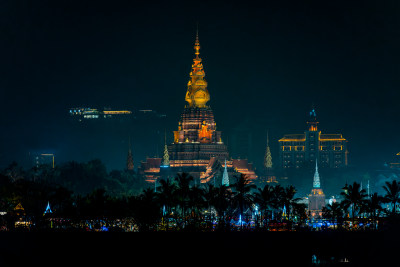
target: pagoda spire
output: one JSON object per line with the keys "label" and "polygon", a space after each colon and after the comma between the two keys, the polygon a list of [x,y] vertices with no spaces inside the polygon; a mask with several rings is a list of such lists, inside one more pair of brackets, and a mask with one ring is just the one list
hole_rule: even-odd
{"label": "pagoda spire", "polygon": [[126,169],[130,171],[133,171],[134,169],[134,165],[132,153],[131,146],[130,136],[129,138],[128,153],[127,158]]}
{"label": "pagoda spire", "polygon": [[199,57],[200,51],[200,44],[199,40],[198,29],[196,32],[196,36],[194,48],[195,52],[195,57],[193,60],[192,69],[190,73],[190,79],[188,83],[188,87],[185,99],[189,104],[190,107],[197,107],[202,108],[206,107],[206,103],[210,100],[210,96],[207,87],[207,83],[204,78],[205,74],[202,63],[202,59]]}
{"label": "pagoda spire", "polygon": [[316,161],[316,164],[314,177],[313,182],[313,188],[320,188],[320,179],[318,171],[317,159]]}
{"label": "pagoda spire", "polygon": [[264,167],[268,169],[271,169],[272,167],[272,157],[269,145],[269,135],[267,130],[267,144],[265,156],[264,161]]}
{"label": "pagoda spire", "polygon": [[50,207],[49,200],[46,208],[46,210],[45,210],[43,215],[47,214],[52,213],[52,211]]}
{"label": "pagoda spire", "polygon": [[165,134],[164,143],[165,143],[164,147],[164,151],[162,164],[164,167],[168,167],[170,164],[169,160],[169,156],[168,147],[166,141],[166,132]]}
{"label": "pagoda spire", "polygon": [[222,181],[222,186],[229,186],[229,176],[227,171],[227,167],[226,160],[225,158],[225,164],[223,176]]}

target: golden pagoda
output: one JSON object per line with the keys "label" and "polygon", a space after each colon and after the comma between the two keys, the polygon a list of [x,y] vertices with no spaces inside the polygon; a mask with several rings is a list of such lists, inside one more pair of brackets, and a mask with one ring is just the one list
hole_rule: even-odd
{"label": "golden pagoda", "polygon": [[198,36],[198,32],[196,35],[196,39],[194,47],[195,51],[195,57],[193,60],[192,69],[190,73],[190,79],[188,83],[188,87],[185,99],[189,104],[190,107],[197,107],[202,108],[206,107],[206,103],[210,100],[210,96],[207,87],[207,83],[204,78],[205,74],[202,63],[202,59],[199,56],[200,45]]}
{"label": "golden pagoda", "polygon": [[[188,173],[194,178],[195,182],[206,183],[214,181],[216,176],[222,179],[222,174],[225,165],[231,177],[236,173],[242,173],[247,175],[251,181],[257,178],[252,165],[246,160],[240,160],[230,159],[228,150],[221,137],[221,131],[217,131],[216,125],[212,108],[206,104],[210,99],[210,95],[207,88],[207,83],[205,79],[205,73],[200,55],[200,45],[198,33],[196,33],[195,46],[194,44],[195,55],[190,71],[185,100],[188,104],[185,106],[178,124],[178,129],[174,132],[174,137],[173,142],[164,148],[164,155],[163,159],[147,159],[146,162],[142,162],[138,172],[146,175],[147,181],[152,182],[162,177],[173,177],[175,173],[182,172]],[[169,165],[164,163],[168,161]]]}

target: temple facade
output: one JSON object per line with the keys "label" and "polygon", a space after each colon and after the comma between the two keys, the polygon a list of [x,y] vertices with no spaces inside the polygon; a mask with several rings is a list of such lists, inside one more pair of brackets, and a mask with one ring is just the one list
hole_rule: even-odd
{"label": "temple facade", "polygon": [[309,129],[302,134],[288,134],[279,140],[279,148],[280,164],[283,169],[294,168],[300,168],[306,166],[310,166],[314,165],[316,161],[320,162],[320,167],[335,168],[341,168],[348,165],[348,159],[347,140],[340,134],[323,134],[318,129],[318,123],[315,109],[311,110],[307,123]]}
{"label": "temple facade", "polygon": [[[229,177],[235,176],[235,173],[242,173],[247,175],[250,180],[254,180],[257,178],[252,165],[246,160],[240,160],[230,159],[228,149],[222,140],[221,131],[218,132],[212,109],[208,104],[210,99],[210,95],[207,88],[208,85],[205,79],[205,73],[200,55],[200,43],[197,33],[194,47],[195,53],[190,73],[190,78],[187,85],[187,91],[185,97],[186,104],[180,118],[177,130],[173,132],[173,142],[165,146],[163,159],[148,159],[140,166],[140,172],[149,177],[147,181],[151,182],[158,177],[163,177],[180,172],[185,172],[190,174],[194,178],[195,182],[203,183],[214,182],[217,176],[222,181],[222,175],[226,168]],[[155,162],[161,162],[157,171],[153,168],[151,172],[148,166],[154,166]],[[163,163],[168,162],[168,166]]]}

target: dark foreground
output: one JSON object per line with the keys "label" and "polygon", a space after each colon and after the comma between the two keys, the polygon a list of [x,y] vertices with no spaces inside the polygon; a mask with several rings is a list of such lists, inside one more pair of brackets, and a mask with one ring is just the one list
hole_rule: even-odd
{"label": "dark foreground", "polygon": [[[101,232],[76,233],[4,232],[0,233],[0,266],[142,266],[146,265],[187,266],[193,265],[198,266],[236,266],[240,265],[247,266],[394,266],[400,266],[399,232],[261,232],[201,233],[167,233],[163,232],[149,233],[109,233]],[[313,254],[317,261],[319,265],[312,264]]]}

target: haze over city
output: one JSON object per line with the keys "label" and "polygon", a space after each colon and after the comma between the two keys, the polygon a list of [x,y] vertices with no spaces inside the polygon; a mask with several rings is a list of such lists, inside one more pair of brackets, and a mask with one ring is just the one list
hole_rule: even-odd
{"label": "haze over city", "polygon": [[221,262],[225,266],[244,261],[248,264],[304,266],[335,266],[343,264],[358,266],[396,266],[400,224],[400,144],[399,133],[400,1],[240,1],[88,1],[12,0],[0,2],[0,242],[0,266],[73,265],[103,265],[108,259],[112,266],[140,263],[185,265],[195,262],[205,266]]}
{"label": "haze over city", "polygon": [[201,52],[216,123],[229,150],[229,138],[234,128],[243,128],[252,134],[252,146],[247,157],[256,167],[261,168],[266,145],[266,133],[268,129],[273,160],[277,165],[278,153],[278,140],[286,133],[302,133],[307,129],[306,120],[311,107],[315,106],[319,122],[319,129],[324,133],[341,133],[348,141],[349,165],[362,169],[372,167],[379,168],[386,162],[390,162],[399,151],[397,101],[398,97],[399,27],[398,4],[392,0],[377,4],[372,1],[360,3],[337,2],[333,3],[284,1],[279,3],[243,3],[236,5],[228,3],[156,3],[139,2],[114,4],[111,9],[107,2],[65,1],[33,3],[8,1],[3,3],[1,20],[3,37],[1,44],[2,63],[1,96],[2,131],[0,165],[4,167],[14,160],[28,166],[27,154],[32,152],[55,153],[57,163],[73,160],[84,161],[99,157],[110,169],[122,169],[125,165],[128,138],[125,133],[105,132],[90,132],[90,138],[81,139],[77,131],[85,132],[85,127],[70,129],[68,109],[74,107],[110,108],[132,110],[151,109],[167,116],[162,126],[155,126],[162,137],[156,142],[132,140],[134,160],[136,165],[147,157],[162,153],[164,130],[170,142],[185,103],[184,97],[188,81],[197,24],[201,43]]}

